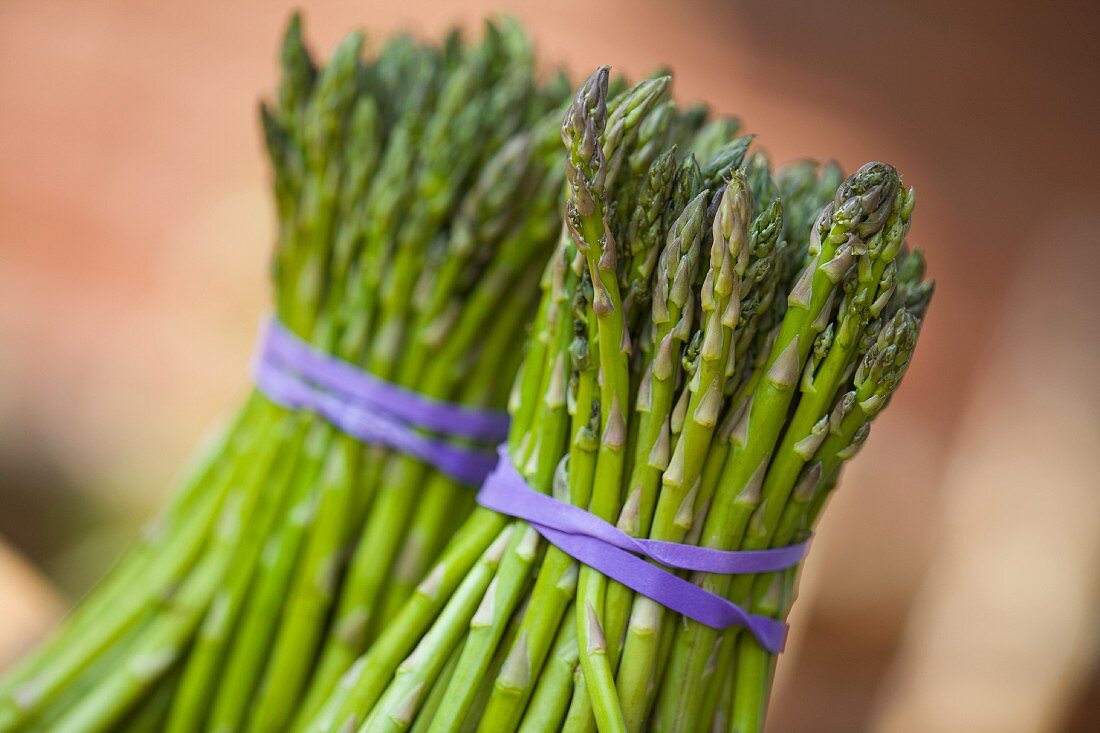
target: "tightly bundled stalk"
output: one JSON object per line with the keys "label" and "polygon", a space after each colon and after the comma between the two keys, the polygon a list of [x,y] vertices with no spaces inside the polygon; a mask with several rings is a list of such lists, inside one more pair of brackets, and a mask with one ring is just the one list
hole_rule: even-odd
{"label": "tightly bundled stalk", "polygon": [[[277,102],[260,110],[272,166],[279,230],[273,270],[276,317],[299,337],[371,373],[431,397],[502,410],[522,355],[515,341],[539,300],[539,273],[559,234],[562,178],[556,129],[570,89],[560,76],[548,82],[537,81],[531,45],[520,29],[509,21],[488,23],[482,40],[467,44],[456,31],[437,47],[399,36],[366,59],[360,32],[343,39],[323,69],[306,52],[296,17],[286,33]],[[472,492],[415,459],[349,438],[312,413],[286,411],[255,391],[161,516],[46,644],[7,677],[0,687],[0,731],[197,730],[283,730],[310,695],[320,701],[407,597],[473,503]]]}
{"label": "tightly bundled stalk", "polygon": [[[866,441],[871,421],[886,406],[908,365],[932,288],[923,278],[923,258],[904,243],[915,199],[889,164],[869,163],[844,180],[836,166],[800,163],[773,176],[764,154],[747,155],[751,137],[734,138],[738,123],[679,109],[667,97],[668,77],[654,78],[609,98],[606,67],[584,83],[564,117],[567,227],[544,273],[542,300],[512,397],[508,457],[532,488],[586,509],[634,536],[728,549],[760,549],[794,544],[811,532],[844,465]],[[720,631],[685,618],[578,563],[525,524],[479,506],[454,536],[443,555],[316,715],[312,708],[298,717],[298,729],[310,731],[602,731],[760,731],[775,659],[738,627]],[[785,618],[794,597],[798,570],[754,576],[689,576],[691,580],[759,614]]]}

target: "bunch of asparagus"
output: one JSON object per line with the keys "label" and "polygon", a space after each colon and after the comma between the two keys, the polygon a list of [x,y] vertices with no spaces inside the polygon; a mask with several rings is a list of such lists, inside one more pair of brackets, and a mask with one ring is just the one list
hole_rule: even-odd
{"label": "bunch of asparagus", "polygon": [[[488,22],[482,40],[469,44],[455,31],[438,47],[399,36],[365,59],[361,33],[348,35],[321,69],[307,52],[295,17],[282,47],[282,77],[275,104],[260,108],[263,129],[272,166],[279,228],[273,271],[276,316],[308,343],[425,396],[502,409],[522,355],[515,342],[539,301],[539,273],[559,234],[562,178],[556,131],[570,88],[561,74],[539,82],[529,41],[512,21]],[[311,413],[287,411],[254,392],[160,517],[49,641],[0,684],[0,731],[193,730],[283,730],[308,694],[320,701],[404,601],[473,503],[473,492],[420,462],[377,445],[362,445]]]}
{"label": "bunch of asparagus", "polygon": [[[512,396],[508,456],[533,489],[585,508],[634,536],[728,549],[761,549],[794,544],[810,534],[845,462],[854,456],[906,371],[931,293],[921,254],[904,242],[915,200],[891,165],[869,163],[844,180],[836,166],[801,163],[774,175],[764,154],[747,155],[751,137],[736,137],[737,122],[679,108],[667,98],[669,78],[652,78],[614,96],[605,67],[586,80],[563,118],[566,229],[543,275],[541,304]],[[717,630],[677,615],[567,556],[527,525],[479,506],[453,538],[439,560],[322,707],[302,709],[295,729],[310,731],[483,731],[760,731],[775,659],[742,629]],[[794,598],[798,570],[758,575],[693,575],[690,580],[757,613],[784,619]]]}

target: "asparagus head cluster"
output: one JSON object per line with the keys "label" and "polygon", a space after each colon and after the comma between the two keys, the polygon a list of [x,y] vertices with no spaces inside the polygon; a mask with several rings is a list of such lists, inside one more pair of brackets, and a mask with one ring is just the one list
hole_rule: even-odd
{"label": "asparagus head cluster", "polygon": [[[514,343],[539,301],[539,274],[560,230],[559,205],[564,176],[557,151],[557,126],[569,90],[558,77],[539,81],[529,40],[511,20],[489,22],[481,38],[469,42],[456,32],[437,46],[400,35],[368,55],[361,32],[345,37],[323,67],[307,52],[295,17],[282,44],[282,80],[274,100],[261,106],[262,128],[273,170],[279,236],[273,262],[275,315],[286,327],[315,347],[418,393],[475,407],[502,407],[521,356]],[[407,596],[473,504],[472,492],[412,458],[344,436],[314,413],[286,411],[255,392],[164,513],[50,640],[0,684],[0,731],[197,730],[284,730],[310,697],[321,700]]]}
{"label": "asparagus head cluster", "polygon": [[[857,452],[906,371],[931,293],[920,253],[905,244],[915,198],[892,166],[870,162],[845,179],[834,164],[800,163],[776,173],[731,119],[707,120],[669,100],[669,78],[655,77],[615,94],[607,68],[600,68],[577,92],[560,125],[565,176],[564,231],[542,277],[542,300],[510,402],[512,421],[506,456],[533,489],[584,508],[633,536],[732,550],[780,547],[800,542],[811,532],[845,462]],[[681,731],[759,731],[774,661],[749,633],[735,627],[719,630],[679,616],[550,546],[527,524],[479,507],[458,531],[439,561],[304,730],[413,731]],[[680,574],[757,614],[784,618],[793,599],[797,570],[757,575]]]}

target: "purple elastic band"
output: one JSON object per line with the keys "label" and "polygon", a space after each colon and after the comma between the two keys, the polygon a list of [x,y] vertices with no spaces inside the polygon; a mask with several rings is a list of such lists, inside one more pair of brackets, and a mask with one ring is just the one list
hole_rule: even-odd
{"label": "purple elastic band", "polygon": [[[255,386],[269,399],[289,409],[314,411],[343,432],[365,442],[385,445],[418,458],[462,483],[478,486],[495,465],[495,458],[488,449],[449,442],[453,438],[481,441],[500,441],[507,432],[507,416],[495,411],[480,411],[428,398],[364,373],[351,365],[314,349],[273,320],[265,330],[254,371]],[[417,429],[431,430],[446,437],[435,437],[424,434]]]}
{"label": "purple elastic band", "polygon": [[500,447],[498,464],[487,477],[477,497],[478,503],[485,507],[526,521],[550,542],[570,556],[666,607],[706,625],[721,629],[735,626],[746,627],[765,649],[773,653],[782,652],[787,630],[786,624],[776,619],[749,613],[737,605],[639,557],[636,553],[674,569],[727,574],[773,572],[794,566],[806,555],[808,541],[783,548],[755,551],[725,551],[685,544],[634,538],[581,508],[533,490],[514,467],[506,449]]}
{"label": "purple elastic band", "polygon": [[431,398],[373,376],[353,365],[315,348],[272,318],[267,324],[263,340],[263,361],[275,359],[323,390],[344,395],[359,403],[361,407],[387,413],[399,421],[450,437],[497,444],[508,435],[509,416],[501,411],[476,409]]}

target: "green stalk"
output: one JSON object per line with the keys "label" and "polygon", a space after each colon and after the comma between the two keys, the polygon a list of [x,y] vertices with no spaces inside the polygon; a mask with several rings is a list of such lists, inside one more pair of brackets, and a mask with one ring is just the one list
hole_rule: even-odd
{"label": "green stalk", "polygon": [[167,605],[168,599],[162,599],[155,608],[136,622],[123,636],[89,664],[87,668],[62,691],[51,703],[49,707],[31,721],[22,721],[20,730],[27,729],[48,729],[55,722],[67,713],[69,709],[80,701],[96,687],[100,681],[109,675],[126,661],[138,642],[155,620],[158,612]]}
{"label": "green stalk", "polygon": [[[589,511],[607,521],[615,521],[621,508],[627,432],[625,415],[630,403],[629,340],[618,276],[618,248],[612,236],[605,208],[607,183],[613,181],[627,146],[617,143],[616,137],[630,135],[633,120],[644,118],[667,86],[667,78],[645,81],[622,101],[608,121],[606,108],[607,68],[599,70],[579,93],[563,124],[563,139],[569,148],[567,213],[566,219],[576,246],[585,257],[593,285],[592,307],[597,321],[600,373],[601,437]],[[578,648],[596,721],[602,731],[625,730],[603,629],[607,578],[586,566],[581,568],[577,600]],[[611,123],[604,133],[605,120]],[[605,136],[602,148],[597,141]]]}
{"label": "green stalk", "polygon": [[[536,673],[549,650],[555,628],[551,625],[560,619],[575,593],[577,574],[576,561],[552,545],[547,549],[516,639],[511,646],[505,663],[496,681],[479,730],[506,730],[515,726],[537,679]],[[559,475],[554,495],[560,498],[579,496],[590,492],[591,478],[595,471],[594,440],[591,418],[595,392],[595,364],[588,350],[589,336],[595,325],[587,318],[591,312],[591,283],[585,276],[580,278],[572,304],[572,318],[566,319],[563,312],[561,329],[568,323],[567,343],[572,369],[576,374],[576,385],[569,400],[572,414],[569,443],[572,448],[568,464],[562,464],[564,475]],[[564,351],[558,350],[554,370],[564,373]]]}
{"label": "green stalk", "polygon": [[270,471],[269,492],[262,501],[257,519],[248,523],[234,566],[227,575],[224,586],[214,598],[187,659],[164,729],[169,732],[194,730],[202,726],[211,696],[211,687],[217,682],[224,654],[241,611],[265,542],[272,526],[281,515],[282,494],[286,489],[296,456],[294,446],[299,445],[304,431],[299,420],[298,424],[288,423],[283,429],[293,429],[294,435],[276,436],[277,444],[288,443],[290,450],[268,456],[277,466]]}
{"label": "green stalk", "polygon": [[[751,206],[750,196],[744,176],[735,171],[719,198],[713,226],[709,267],[700,290],[702,336],[695,371],[687,385],[689,394],[684,425],[661,478],[661,487],[650,537],[680,542],[691,528],[707,455],[721,412],[727,377],[732,377],[735,366],[729,355],[741,314],[741,286],[752,251],[749,233]],[[641,670],[650,670],[656,651],[657,636],[648,631],[655,625],[660,626],[663,609],[650,599],[638,598],[639,620],[631,647],[629,635],[622,663],[619,688],[624,691],[624,710],[629,709],[630,730],[641,730],[649,707],[647,685],[637,677]]]}
{"label": "green stalk", "polygon": [[442,703],[444,695],[457,665],[460,649],[455,648],[452,652],[438,678],[428,694],[411,729],[411,733],[425,733],[439,707]]}
{"label": "green stalk", "polygon": [[[693,328],[696,303],[692,289],[700,263],[707,195],[705,191],[696,196],[682,212],[670,231],[656,271],[657,279],[652,299],[653,357],[643,387],[639,389],[638,409],[648,416],[646,434],[639,439],[632,492],[619,522],[620,526],[641,534],[650,530],[650,519],[653,515],[662,474],[667,467],[672,453],[670,417],[676,388],[682,366],[681,351]],[[632,623],[628,628],[618,687],[628,729],[637,731],[643,723],[639,719],[638,695],[644,695],[651,669],[626,661],[628,650],[648,641],[648,626]],[[620,596],[609,610],[616,630],[623,628],[628,612],[629,596]],[[650,601],[640,595],[634,604]]]}
{"label": "green stalk", "polygon": [[[512,145],[505,147],[485,171],[480,182],[465,203],[450,244],[444,266],[418,291],[433,293],[434,300],[420,310],[422,325],[413,332],[412,350],[418,354],[416,368],[404,369],[405,381],[427,395],[450,398],[454,383],[454,361],[460,361],[480,336],[497,298],[547,239],[514,237],[500,247],[497,265],[485,275],[483,287],[475,291],[465,309],[453,294],[463,267],[473,253],[473,242],[489,244],[508,222],[506,211],[520,204],[513,195],[512,180],[523,173],[529,163],[531,150],[522,136]],[[380,483],[383,490],[360,542],[366,553],[355,557],[342,596],[338,625],[347,628],[353,616],[357,627],[365,628],[369,609],[362,605],[374,597],[390,565],[386,556],[391,543],[380,536],[396,539],[393,517],[407,516],[421,468],[419,463],[407,459],[387,469],[389,478]],[[329,686],[362,647],[362,642],[352,639],[350,654],[331,650],[341,640],[330,640],[324,655],[334,660],[322,659],[323,686]],[[429,360],[423,357],[427,349],[443,349],[433,368],[419,381],[416,375]],[[461,314],[456,329],[449,331],[446,327],[456,314]],[[310,691],[312,701],[322,695]],[[441,344],[437,342],[444,334],[448,339]]]}
{"label": "green stalk", "polygon": [[[418,504],[388,587],[383,609],[383,624],[391,620],[415,587],[415,582],[426,573],[430,561],[437,557],[457,516],[467,517],[474,503],[472,493],[441,473],[431,477]],[[473,405],[501,404],[501,386],[498,376],[500,367],[514,357],[514,334],[522,329],[528,314],[520,308],[511,308],[501,315],[482,346],[477,365],[463,387],[459,399],[462,404]],[[537,292],[537,279],[531,277],[537,272],[530,269],[526,278],[510,288],[517,301],[524,301]]]}
{"label": "green stalk", "polygon": [[[726,673],[725,677],[722,681],[714,714],[710,724],[710,730],[716,733],[727,733],[732,717],[732,708],[737,674],[736,665],[736,656],[731,654],[731,658]],[[730,644],[731,649],[736,643],[736,637],[732,637]]]}
{"label": "green stalk", "polygon": [[207,500],[217,486],[225,482],[218,476],[226,473],[227,457],[233,455],[250,430],[249,423],[264,410],[276,409],[253,393],[229,426],[222,430],[213,444],[201,446],[193,465],[183,472],[184,482],[173,494],[173,498],[160,516],[148,523],[137,540],[91,594],[72,611],[46,643],[7,674],[0,685],[0,700],[4,700],[20,686],[57,660],[74,640],[104,622],[124,596],[133,596],[133,589],[149,583],[153,576],[148,571],[160,553],[178,536],[187,516],[197,505]]}
{"label": "green stalk", "polygon": [[[605,134],[608,70],[603,67],[580,90],[563,123],[562,134],[568,149],[566,220],[575,246],[585,258],[593,290],[592,311],[597,323],[597,340],[600,377],[600,439],[589,509],[608,520],[617,508],[626,436],[624,413],[629,399],[629,377],[625,351],[623,314],[617,276],[616,248],[605,213],[607,162],[599,141]],[[594,681],[602,675],[613,689],[613,679],[606,658],[606,647],[597,609],[602,610],[606,586],[597,579],[603,576],[582,565],[577,592],[578,649],[586,677]],[[608,731],[616,729],[615,712],[598,699],[593,702]],[[572,501],[581,502],[582,498],[573,495]]]}
{"label": "green stalk", "polygon": [[[158,598],[171,595],[173,587],[201,560],[199,556],[229,494],[236,476],[246,471],[247,465],[238,460],[231,471],[220,476],[209,496],[181,522],[179,529],[151,562],[144,575],[155,583],[148,591],[121,595],[112,609],[112,613],[98,624],[94,633],[85,633],[58,647],[56,654],[39,670],[15,686],[0,708],[0,731],[15,730],[42,712],[58,694],[98,657],[108,649],[158,603]],[[238,445],[238,450],[245,454],[253,445],[263,445],[267,437],[265,430],[256,435],[250,431],[240,439],[246,446]]]}
{"label": "green stalk", "polygon": [[[584,360],[576,340],[575,313],[586,311],[590,297],[585,283],[572,268],[553,279],[566,278],[570,289],[555,299],[552,321],[557,332],[556,347],[545,351],[544,382],[534,395],[545,395],[542,399],[534,397],[544,413],[531,424],[531,438],[519,441],[530,448],[532,454],[523,468],[533,488],[559,496],[576,481],[575,476],[585,473],[579,462],[563,473],[565,466],[559,462],[566,430],[570,431],[573,444],[580,440],[578,430],[583,430],[588,421],[574,411],[571,427],[567,427],[568,397],[568,375],[564,354],[571,353],[575,369],[579,360],[582,366]],[[502,701],[512,702],[521,697],[535,679],[532,647],[542,644],[539,626],[531,622],[547,607],[563,607],[574,594],[576,571],[568,572],[573,561],[552,546],[546,553],[529,603],[522,617],[515,639],[508,645],[505,659],[495,679],[479,729],[500,730],[507,716],[514,712],[515,704],[501,706]],[[539,467],[556,469],[553,482],[540,475]],[[559,245],[558,261],[565,267],[567,249],[564,242]],[[553,426],[549,433],[540,427],[540,423]],[[502,572],[498,578],[508,584],[508,576]],[[561,572],[547,569],[556,567],[564,561]],[[570,290],[573,296],[566,300]]]}
{"label": "green stalk", "polygon": [[[302,688],[334,594],[332,584],[335,580],[332,564],[342,544],[350,492],[345,482],[321,497],[317,521],[307,542],[303,569],[294,575],[285,623],[280,625],[258,695],[257,714],[250,718],[249,730],[260,731],[282,728],[288,722]],[[381,318],[378,334],[372,344],[367,368],[386,380],[396,368],[396,354],[402,339],[400,325],[404,321],[412,274],[427,237],[437,224],[435,220],[415,215],[421,209],[413,209],[413,221],[423,222],[419,236],[405,238],[395,260],[392,278],[381,293]],[[455,74],[444,91],[444,102],[428,126],[433,131],[441,116],[454,116],[455,88],[467,89],[462,83],[466,77]],[[399,479],[401,472],[420,472],[420,465],[408,460],[398,468],[386,468],[380,478],[382,486]],[[447,204],[424,201],[424,206],[432,206],[441,219],[448,210]],[[379,567],[389,567],[384,548],[380,547]],[[398,512],[392,511],[380,513],[388,518]],[[327,234],[322,223],[322,236]],[[398,382],[408,385],[407,379]]]}
{"label": "green stalk", "polygon": [[326,451],[334,431],[327,423],[314,419],[309,421],[300,459],[296,463],[292,475],[288,509],[283,520],[270,536],[262,552],[262,560],[254,588],[250,589],[247,604],[227,657],[223,677],[227,683],[219,685],[211,706],[210,728],[217,730],[237,730],[248,716],[255,687],[270,649],[270,641],[280,617],[286,593],[308,526],[314,519],[315,499],[311,491],[320,468],[320,458]]}
{"label": "green stalk", "polygon": [[549,733],[560,730],[568,709],[574,684],[574,677],[579,669],[579,650],[577,646],[576,625],[573,621],[574,608],[570,607],[566,613],[555,640],[552,651],[538,677],[538,681],[518,729],[522,733]]}
{"label": "green stalk", "polygon": [[323,304],[328,280],[326,276],[331,250],[331,235],[343,172],[341,157],[336,153],[348,112],[354,98],[355,86],[352,82],[357,66],[364,35],[357,31],[348,35],[337,47],[324,71],[319,74],[309,102],[302,109],[298,137],[305,163],[295,244],[290,247],[291,257],[285,272],[287,287],[280,290],[292,305],[280,311],[279,315],[284,324],[300,335],[312,334],[319,310]]}
{"label": "green stalk", "polygon": [[[281,729],[285,720],[292,714],[296,698],[292,693],[302,685],[312,665],[309,650],[320,634],[339,579],[340,557],[348,530],[348,507],[359,445],[345,436],[334,435],[317,477],[318,484],[315,488],[313,532],[306,541],[302,556],[297,567],[268,669],[268,675],[261,684],[249,721],[249,729],[256,731]],[[286,674],[276,682],[271,677],[270,669],[287,669]],[[296,666],[284,661],[285,656],[298,653]],[[299,634],[293,643],[279,643],[295,633]],[[330,528],[336,531],[317,531]]]}
{"label": "green stalk", "polygon": [[[51,730],[72,732],[102,729],[116,722],[150,689],[180,656],[232,561],[234,548],[243,526],[253,520],[259,493],[251,488],[266,475],[267,462],[262,459],[255,464],[244,464],[248,471],[239,484],[230,489],[219,515],[209,548],[153,621],[142,633],[124,664],[116,668],[58,720],[51,724]],[[268,439],[258,455],[273,455],[279,444]]]}
{"label": "green stalk", "polygon": [[517,541],[504,559],[469,624],[469,628],[464,641],[457,671],[450,684],[443,704],[431,727],[433,733],[457,730],[470,711],[485,675],[494,657],[497,646],[503,637],[510,618],[521,601],[531,575],[531,569],[540,548],[540,537],[533,528],[516,526]]}
{"label": "green stalk", "polygon": [[438,620],[421,639],[414,650],[395,671],[394,683],[381,696],[371,715],[363,724],[361,730],[377,732],[406,730],[412,722],[428,684],[439,672],[446,659],[446,650],[454,648],[462,627],[474,613],[480,600],[490,583],[496,567],[509,544],[513,529],[507,526],[481,557],[440,612]]}
{"label": "green stalk", "polygon": [[162,730],[168,716],[173,697],[176,691],[181,671],[177,668],[172,669],[160,683],[127,717],[118,727],[119,733],[157,733]]}
{"label": "green stalk", "polygon": [[[674,389],[680,377],[681,351],[693,327],[696,302],[691,287],[698,269],[702,239],[704,209],[707,195],[704,191],[690,203],[673,226],[657,267],[657,282],[654,289],[650,353],[635,404],[638,426],[634,461],[625,504],[618,521],[618,527],[632,536],[646,536],[650,529],[662,472],[668,467],[671,451],[669,416],[672,408]],[[608,636],[614,649],[626,629],[633,592],[618,583],[612,583],[607,594]]]}
{"label": "green stalk", "polygon": [[735,646],[738,635],[727,631],[721,635],[718,645],[707,662],[703,683],[704,694],[697,713],[693,718],[702,726],[713,725],[718,713],[722,696],[726,690],[730,680],[735,676]]}
{"label": "green stalk", "polygon": [[317,715],[296,724],[294,729],[315,732],[336,730],[348,720],[361,720],[372,707],[395,669],[414,647],[419,637],[436,619],[445,604],[468,573],[505,527],[505,519],[490,510],[478,509],[455,535],[450,545],[395,619],[374,642],[368,652],[350,667]]}
{"label": "green stalk", "polygon": [[514,614],[507,627],[504,638],[497,648],[489,668],[483,677],[470,711],[476,714],[466,716],[460,729],[461,733],[474,733],[478,725],[480,711],[484,710],[485,704],[493,689],[494,682],[507,659],[507,652],[510,648],[517,635],[525,607],[521,606]]}
{"label": "green stalk", "polygon": [[[482,398],[507,352],[513,334],[526,314],[522,309],[515,308],[502,317],[492,320],[487,317],[499,292],[511,286],[515,296],[534,291],[532,287],[508,279],[523,268],[519,265],[527,255],[504,252],[498,262],[491,266],[483,288],[478,289],[464,310],[448,342],[442,346],[442,353],[426,376],[422,390],[430,395],[435,389],[446,394],[454,377],[454,360],[479,337],[486,339],[482,351],[483,363],[467,383],[466,396]],[[350,573],[343,583],[344,605],[338,610],[334,630],[313,680],[299,719],[317,709],[338,678],[354,659],[356,650],[363,643],[361,635],[368,617],[370,596],[360,595],[365,585],[359,581],[368,574],[353,562]],[[435,493],[434,501],[441,504],[450,495],[464,491],[449,480],[440,478],[439,484],[441,491]],[[410,483],[394,483],[383,494],[414,496],[415,486]],[[361,541],[363,563],[381,561],[367,550],[377,546],[368,542],[370,527]],[[445,533],[441,526],[433,532],[426,532],[426,542],[439,543]],[[372,509],[372,521],[384,526],[384,506]],[[488,319],[491,329],[487,335],[478,331]],[[533,248],[529,243],[526,248],[528,252]]]}

